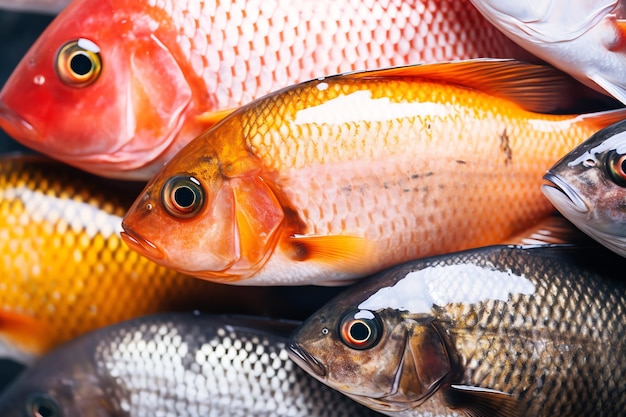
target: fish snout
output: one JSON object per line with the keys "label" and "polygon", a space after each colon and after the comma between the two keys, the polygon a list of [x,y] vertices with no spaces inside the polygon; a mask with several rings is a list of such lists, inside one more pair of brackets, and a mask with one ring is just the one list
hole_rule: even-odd
{"label": "fish snout", "polygon": [[581,197],[578,192],[559,176],[548,172],[543,177],[546,182],[542,186],[542,191],[555,207],[561,211],[565,209],[570,210],[574,210],[579,213],[586,213],[591,210]]}
{"label": "fish snout", "polygon": [[123,231],[121,233],[122,238],[131,249],[152,260],[162,260],[165,256],[164,252],[153,243],[146,239],[140,236],[126,225],[122,222]]}
{"label": "fish snout", "polygon": [[290,342],[289,345],[288,353],[290,357],[295,363],[306,371],[311,373],[318,378],[324,378],[327,374],[325,366],[309,353],[299,344],[295,342]]}
{"label": "fish snout", "polygon": [[4,102],[0,101],[0,127],[11,137],[21,142],[32,143],[41,142],[42,137],[37,130]]}

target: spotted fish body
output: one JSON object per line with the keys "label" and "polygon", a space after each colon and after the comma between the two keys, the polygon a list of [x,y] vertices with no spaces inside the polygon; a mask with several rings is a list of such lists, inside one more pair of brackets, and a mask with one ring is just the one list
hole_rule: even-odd
{"label": "spotted fish body", "polygon": [[542,247],[492,246],[415,261],[393,268],[347,290],[314,314],[292,335],[291,356],[313,376],[364,404],[391,416],[570,416],[626,416],[626,341],[626,288],[621,273],[626,261],[599,247],[573,247],[568,244]]}
{"label": "spotted fish body", "polygon": [[[121,217],[138,191],[137,187],[99,179],[54,161],[37,156],[9,157],[0,158],[0,357],[11,357],[21,361],[28,361],[61,343],[93,329],[142,315],[159,312],[195,309],[206,311],[277,315],[284,317],[303,318],[307,311],[301,301],[292,302],[297,296],[261,289],[252,288],[234,292],[227,287],[197,280],[157,265],[129,249],[120,237]],[[308,310],[313,311],[317,306],[309,304]],[[329,296],[318,292],[320,299]],[[276,299],[282,299],[281,303],[272,303]]]}
{"label": "spotted fish body", "polygon": [[101,329],[74,340],[42,358],[23,374],[10,389],[0,397],[0,413],[4,416],[23,416],[24,409],[37,416],[70,416],[135,417],[152,415],[186,417],[373,417],[377,414],[330,389],[304,373],[288,358],[285,333],[293,324],[262,319],[184,314],[148,316]]}
{"label": "spotted fish body", "polygon": [[32,46],[0,92],[0,126],[19,142],[57,159],[102,176],[147,180],[186,143],[216,122],[228,111],[277,89],[305,80],[342,72],[424,62],[482,57],[512,57],[526,59],[528,54],[494,29],[469,2],[453,0],[337,1],[329,0],[240,0],[236,1],[198,0],[76,0],[67,7]]}

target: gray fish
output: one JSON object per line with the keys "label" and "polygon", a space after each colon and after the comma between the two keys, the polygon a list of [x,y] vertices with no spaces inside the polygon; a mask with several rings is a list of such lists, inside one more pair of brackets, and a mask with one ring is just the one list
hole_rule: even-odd
{"label": "gray fish", "polygon": [[584,232],[597,241],[622,256],[626,256],[626,119],[599,131],[574,149],[548,170],[543,178],[550,183],[542,186],[544,194],[562,214]]}
{"label": "gray fish", "polygon": [[194,416],[247,417],[276,416],[329,417],[376,416],[373,412],[311,378],[290,360],[286,348],[287,335],[294,327],[294,323],[248,318],[204,315],[188,313],[148,316],[97,330],[73,340],[45,356],[24,372],[0,399],[0,415],[4,417],[140,417],[190,417]]}
{"label": "gray fish", "polygon": [[290,356],[312,376],[367,406],[391,416],[530,416],[588,416],[609,417],[626,415],[626,289],[623,277],[626,261],[599,246],[547,245],[523,246],[502,245],[475,249],[407,263],[381,273],[347,290],[305,321],[290,338]]}

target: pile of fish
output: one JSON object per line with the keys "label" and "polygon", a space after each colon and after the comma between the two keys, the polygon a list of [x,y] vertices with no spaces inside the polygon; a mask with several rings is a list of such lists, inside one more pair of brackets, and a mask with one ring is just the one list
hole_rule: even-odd
{"label": "pile of fish", "polygon": [[626,77],[622,76],[624,12],[620,1],[589,1],[575,10],[561,0],[504,5],[487,0],[333,1],[72,0],[25,54],[0,92],[0,127],[17,141],[43,155],[5,155],[0,158],[0,356],[22,363],[27,368],[0,396],[0,415],[43,417],[72,416],[377,416],[626,416],[626,283],[619,273],[626,264]]}

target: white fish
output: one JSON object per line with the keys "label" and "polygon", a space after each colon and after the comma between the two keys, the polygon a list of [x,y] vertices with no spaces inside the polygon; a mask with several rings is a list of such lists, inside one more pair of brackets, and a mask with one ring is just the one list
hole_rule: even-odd
{"label": "white fish", "polygon": [[513,41],[538,57],[571,75],[590,87],[608,94],[626,104],[626,6],[619,0],[580,0],[573,3],[566,0],[552,0],[548,1],[532,0],[509,1],[493,0],[470,0],[483,15]]}

